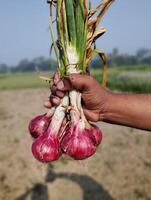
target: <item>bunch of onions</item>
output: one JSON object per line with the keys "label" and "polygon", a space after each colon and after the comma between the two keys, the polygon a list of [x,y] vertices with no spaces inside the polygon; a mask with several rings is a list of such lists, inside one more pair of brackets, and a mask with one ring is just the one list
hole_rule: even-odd
{"label": "bunch of onions", "polygon": [[[89,72],[88,67],[89,60],[91,59],[94,54],[98,54],[103,61],[103,70],[102,85],[105,86],[106,80],[106,57],[103,52],[95,49],[95,41],[106,32],[104,28],[98,28],[101,19],[113,1],[114,0],[102,0],[100,4],[94,9],[92,9],[90,0],[60,0],[54,1],[52,0],[47,2],[50,3],[50,29],[53,45],[58,63],[58,70],[60,78],[73,73],[81,73],[85,74]],[[62,153],[64,153],[73,158],[79,160],[87,158],[93,155],[96,151],[97,146],[101,143],[102,137],[102,132],[96,125],[90,124],[84,115],[81,103],[81,92],[73,90],[66,94],[59,106],[50,110],[47,114],[36,117],[29,123],[29,130],[34,139],[35,139],[32,145],[32,152],[35,158],[42,162],[50,162],[56,160],[58,160]],[[56,41],[53,29],[53,25],[52,12],[53,4],[56,10],[56,19],[58,37]],[[69,106],[71,110],[67,112],[68,108]],[[67,121],[64,125],[63,121]]]}

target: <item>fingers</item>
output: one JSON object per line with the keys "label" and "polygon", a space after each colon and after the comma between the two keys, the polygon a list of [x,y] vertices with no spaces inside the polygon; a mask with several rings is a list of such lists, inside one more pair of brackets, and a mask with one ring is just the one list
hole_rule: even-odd
{"label": "fingers", "polygon": [[[91,111],[84,108],[83,109],[84,113],[87,119],[88,120],[94,122],[98,122],[99,120],[99,116]],[[44,106],[49,109],[54,105],[48,100],[49,101],[45,101],[44,104]],[[53,98],[52,101],[55,105],[56,106],[60,104],[60,101],[59,103],[58,99]]]}
{"label": "fingers", "polygon": [[61,101],[61,99],[59,97],[52,95],[50,96],[50,100],[46,100],[44,103],[44,107],[50,109],[51,107],[60,105]]}
{"label": "fingers", "polygon": [[62,100],[58,97],[56,96],[52,96],[51,95],[50,100],[46,100],[44,103],[44,107],[50,109],[51,107],[60,105],[61,101]]}
{"label": "fingers", "polygon": [[51,89],[52,95],[58,96],[59,98],[63,98],[64,96],[64,92],[57,89],[57,88],[54,84]]}
{"label": "fingers", "polygon": [[44,102],[44,107],[49,109],[50,107],[51,109],[52,105],[50,101],[48,100]]}
{"label": "fingers", "polygon": [[57,84],[57,89],[63,92],[69,91],[73,88],[69,78],[64,78],[64,79],[59,81]]}
{"label": "fingers", "polygon": [[89,90],[89,89],[94,83],[94,79],[90,76],[89,75],[73,74],[70,75],[65,77],[64,79],[60,79],[59,73],[57,71],[54,76],[54,84],[51,89],[52,91],[52,93],[50,97],[50,103],[48,103],[48,101],[44,103],[44,106],[49,108],[50,107],[55,105],[56,106],[60,104],[62,98],[64,97],[65,93],[66,92],[72,90],[70,89],[75,89],[81,91],[81,92],[84,91]]}
{"label": "fingers", "polygon": [[93,79],[91,76],[87,75],[76,74],[72,74],[66,77],[62,80],[60,80],[57,84],[57,88],[61,91],[68,91],[74,88],[75,89],[81,91],[86,90],[90,85]]}
{"label": "fingers", "polygon": [[51,94],[55,95],[57,88],[54,84],[51,88]]}
{"label": "fingers", "polygon": [[95,81],[94,80],[91,76],[87,75],[76,74],[72,74],[68,76],[67,75],[64,79],[60,80],[56,74],[55,76],[57,77],[53,79],[55,80],[54,86],[52,90],[55,92],[56,92],[56,90],[64,92],[69,91],[74,88],[75,89],[80,91],[85,90],[86,90],[93,84],[91,83]]}
{"label": "fingers", "polygon": [[56,96],[60,97],[58,98],[63,98],[65,94],[64,93],[64,92],[57,90],[56,92]]}
{"label": "fingers", "polygon": [[69,78],[70,81],[73,88],[78,90],[81,91],[86,89],[87,88],[90,81],[90,79],[91,77],[87,75],[75,74],[71,74]]}
{"label": "fingers", "polygon": [[64,96],[64,92],[59,90],[58,91],[57,85],[60,80],[60,76],[58,72],[57,71],[54,75],[53,79],[53,83],[54,83],[51,89],[51,92],[50,99],[44,102],[44,107],[48,108],[48,109],[52,107],[53,106],[58,106],[61,102],[61,98],[65,97]]}
{"label": "fingers", "polygon": [[53,83],[56,85],[59,81],[60,80],[60,76],[58,72],[57,71],[54,75],[53,79]]}
{"label": "fingers", "polygon": [[57,106],[60,105],[61,101],[61,99],[59,97],[51,95],[50,97],[50,101],[53,106]]}
{"label": "fingers", "polygon": [[84,113],[86,117],[89,121],[96,122],[100,121],[99,120],[99,116],[91,111],[84,108],[83,109]]}

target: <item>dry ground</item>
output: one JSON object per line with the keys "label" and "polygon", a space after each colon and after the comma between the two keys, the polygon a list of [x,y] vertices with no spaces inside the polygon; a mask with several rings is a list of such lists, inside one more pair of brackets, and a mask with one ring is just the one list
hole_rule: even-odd
{"label": "dry ground", "polygon": [[64,158],[50,165],[44,165],[37,162],[33,157],[31,153],[30,148],[32,141],[28,133],[27,127],[29,119],[38,114],[44,112],[42,104],[47,94],[46,90],[42,89],[36,89],[32,90],[8,91],[0,92],[0,200],[151,200],[151,134],[147,132],[118,126],[101,123],[98,124],[102,129],[104,133],[104,138],[102,144],[98,149],[96,155],[89,159],[84,161],[75,161]]}

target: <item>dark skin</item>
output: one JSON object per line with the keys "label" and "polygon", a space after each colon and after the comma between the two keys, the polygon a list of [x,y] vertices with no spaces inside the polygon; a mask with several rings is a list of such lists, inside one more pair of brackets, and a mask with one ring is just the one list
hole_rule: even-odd
{"label": "dark skin", "polygon": [[79,90],[82,94],[82,104],[85,115],[88,120],[93,122],[102,121],[114,124],[122,125],[130,127],[138,128],[139,129],[151,131],[151,94],[134,94],[114,93],[109,91],[101,86],[93,77],[87,75],[73,74],[61,80],[56,76],[54,78],[54,84],[52,88],[52,93],[50,97],[50,101],[45,101],[44,106],[48,108],[59,105],[64,94],[72,89]]}

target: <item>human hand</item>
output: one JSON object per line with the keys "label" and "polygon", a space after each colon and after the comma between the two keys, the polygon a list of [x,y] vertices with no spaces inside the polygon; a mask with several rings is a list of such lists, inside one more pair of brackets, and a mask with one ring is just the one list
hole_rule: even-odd
{"label": "human hand", "polygon": [[76,74],[72,74],[62,79],[59,78],[58,74],[55,74],[54,79],[54,83],[52,87],[52,93],[50,97],[50,100],[45,102],[44,105],[45,107],[50,108],[53,106],[55,106],[59,105],[65,93],[73,89],[75,89],[81,92],[82,96],[82,105],[84,112],[85,115],[88,120],[95,122],[101,120],[103,120],[103,115],[105,111],[106,99],[106,98],[109,93],[107,90],[100,86],[100,85],[92,76],[86,75]]}

